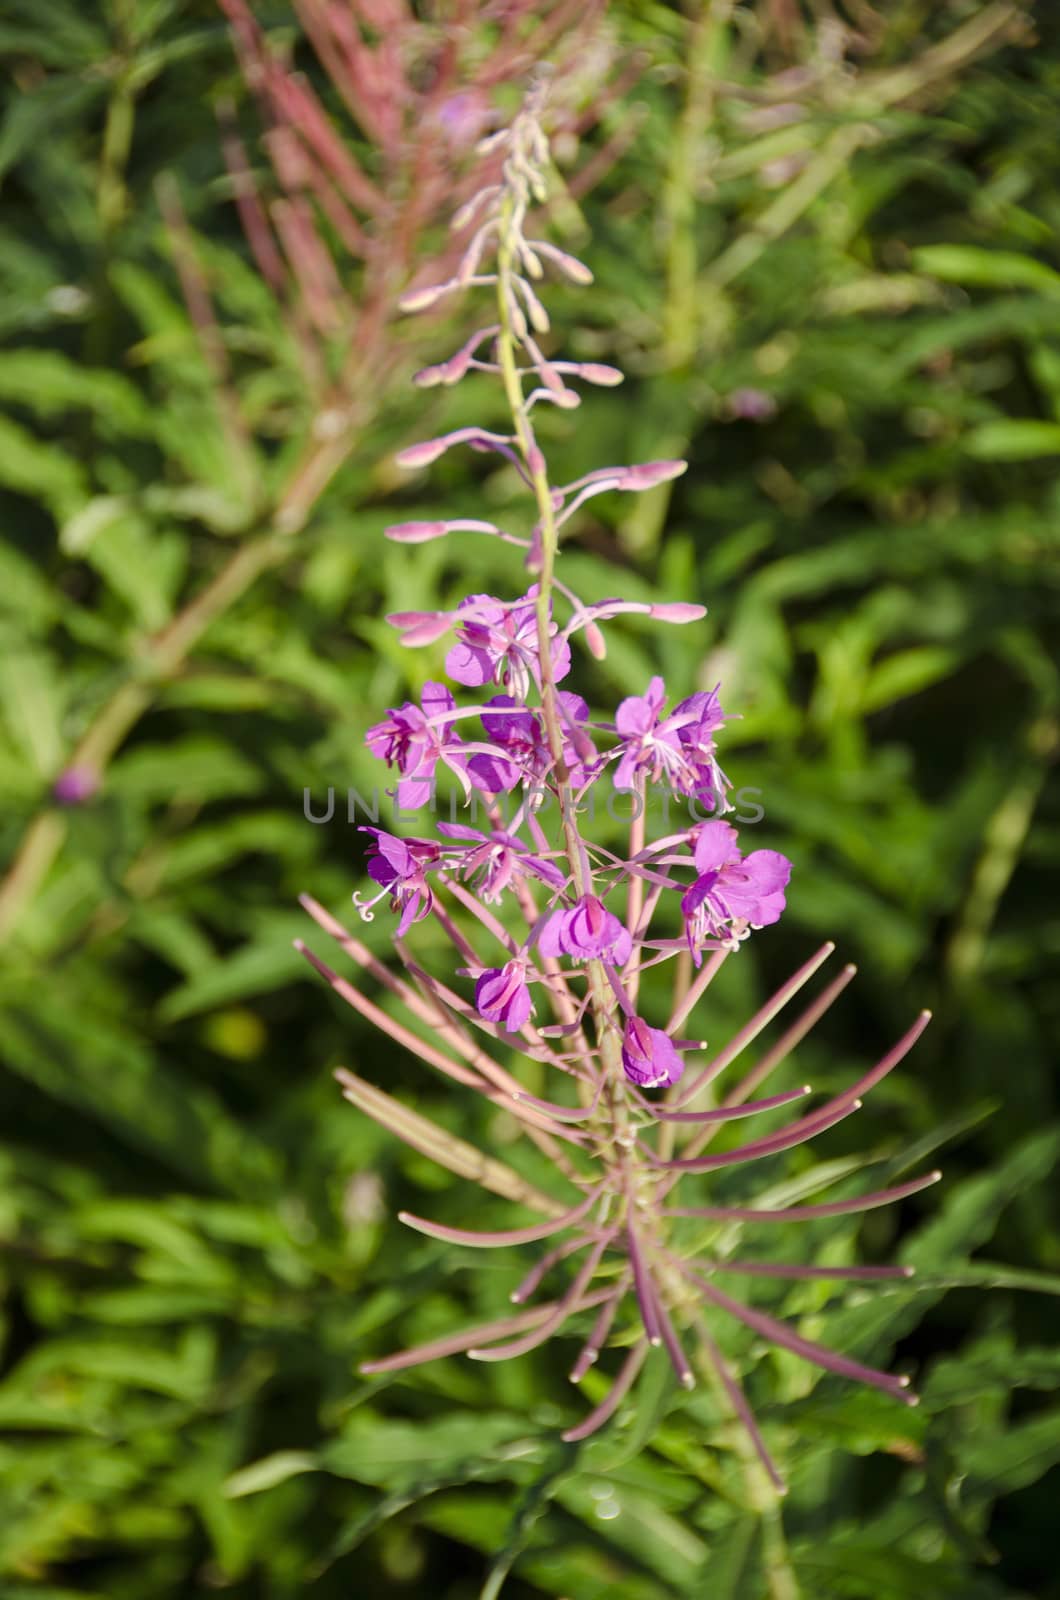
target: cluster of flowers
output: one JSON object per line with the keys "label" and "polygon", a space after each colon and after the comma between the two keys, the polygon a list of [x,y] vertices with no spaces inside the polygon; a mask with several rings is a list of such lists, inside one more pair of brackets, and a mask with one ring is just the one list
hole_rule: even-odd
{"label": "cluster of flowers", "polygon": [[[769,1112],[809,1095],[805,1084],[756,1100],[753,1095],[845,988],[855,969],[844,968],[719,1103],[692,1106],[812,978],[834,947],[824,945],[679,1089],[684,1057],[706,1049],[681,1031],[718,971],[754,931],[779,920],[791,863],[774,849],[742,850],[714,741],[726,720],[716,688],[692,694],[669,710],[662,678],[620,703],[611,722],[594,720],[583,697],[566,688],[576,635],[599,660],[607,651],[602,624],[631,613],[681,625],[704,615],[695,604],[585,603],[553,572],[560,533],[576,509],[597,492],[645,490],[684,471],[675,460],[601,469],[562,487],[552,487],[530,417],[537,405],[573,410],[581,401],[569,379],[609,385],[622,378],[612,367],[554,360],[536,342],[550,324],[534,286],[548,263],[575,284],[592,281],[585,264],[522,231],[531,202],[544,197],[540,85],[508,129],[483,143],[504,152],[502,179],[470,202],[480,224],[453,279],[406,296],[406,310],[425,308],[465,285],[486,284],[496,293],[496,322],[476,332],[450,360],[418,374],[419,386],[454,383],[475,370],[501,378],[513,421],[510,434],[468,427],[413,445],[397,457],[410,470],[427,465],[456,444],[498,454],[512,464],[534,497],[537,520],[525,539],[478,520],[405,522],[387,530],[408,545],[467,531],[522,547],[531,586],[514,601],[474,593],[452,611],[392,615],[406,646],[430,646],[449,636],[444,673],[469,696],[461,706],[448,685],[435,681],[368,730],[368,744],[396,773],[395,797],[402,809],[423,806],[442,767],[467,799],[482,799],[489,829],[439,821],[434,837],[403,837],[371,827],[368,870],[376,892],[353,897],[364,920],[389,898],[404,975],[396,974],[314,900],[302,900],[313,917],[373,979],[399,1000],[418,1029],[399,1022],[308,950],[308,959],[346,1001],[446,1077],[503,1105],[577,1194],[577,1203],[559,1200],[348,1071],[338,1074],[348,1099],[437,1161],[546,1219],[492,1234],[449,1227],[402,1212],[400,1220],[436,1239],[478,1247],[515,1245],[565,1235],[531,1270],[512,1298],[521,1305],[560,1262],[581,1252],[583,1262],[558,1300],[364,1365],[365,1372],[394,1370],[457,1351],[487,1362],[518,1355],[542,1343],[578,1313],[597,1307],[597,1319],[570,1374],[577,1382],[597,1358],[622,1307],[632,1300],[639,1323],[609,1394],[565,1439],[582,1439],[613,1415],[652,1346],[664,1345],[681,1383],[695,1382],[676,1324],[694,1328],[700,1363],[715,1374],[777,1487],[782,1482],[735,1376],[720,1354],[701,1302],[831,1372],[859,1378],[909,1402],[908,1382],[839,1355],[715,1287],[715,1273],[811,1278],[908,1277],[908,1267],[843,1268],[733,1259],[719,1245],[709,1262],[683,1252],[678,1217],[726,1223],[794,1221],[861,1211],[916,1192],[939,1174],[859,1197],[782,1209],[746,1205],[670,1206],[666,1197],[684,1175],[719,1171],[791,1149],[855,1112],[863,1094],[898,1064],[927,1024],[927,1013],[859,1081],[781,1130],[704,1155],[705,1146],[733,1119]],[[582,835],[579,802],[604,777],[632,797],[629,848],[621,857]],[[473,1000],[416,964],[405,938],[430,917],[454,950],[454,969],[474,982]],[[711,816],[657,840],[646,839],[645,800],[652,784],[697,801]],[[640,975],[669,960],[676,974],[669,1018],[659,1027],[639,1013]],[[481,1035],[554,1073],[559,1099],[538,1099],[479,1040]],[[512,815],[502,818],[500,796],[514,798]]]}
{"label": "cluster of flowers", "polygon": [[[529,985],[566,981],[547,972],[543,963],[559,960],[604,962],[620,1010],[625,1012],[622,1060],[627,1077],[639,1086],[672,1085],[681,1074],[681,1060],[665,1034],[644,1024],[631,1008],[618,973],[643,952],[674,954],[680,941],[651,942],[647,925],[628,926],[604,901],[632,879],[664,888],[683,888],[672,872],[685,865],[695,874],[680,900],[686,943],[698,967],[704,950],[737,945],[751,930],[779,919],[790,872],[789,860],[771,849],[742,854],[736,828],[724,820],[707,820],[596,871],[587,845],[580,889],[573,890],[570,871],[556,864],[565,853],[549,848],[537,811],[548,790],[570,805],[613,764],[615,789],[631,793],[636,814],[644,812],[646,784],[658,782],[713,809],[724,809],[727,780],[717,763],[714,734],[725,720],[716,689],[689,696],[667,715],[663,680],[653,677],[646,694],[622,701],[613,724],[592,724],[586,702],[577,694],[557,689],[565,795],[560,787],[541,714],[527,701],[542,685],[535,610],[537,586],[510,605],[488,596],[472,596],[451,613],[403,614],[391,619],[419,642],[454,627],[457,641],[446,657],[447,676],[466,687],[504,686],[482,704],[459,708],[445,684],[427,683],[419,705],[407,701],[368,731],[368,745],[401,774],[394,795],[400,807],[423,807],[431,798],[439,763],[453,774],[469,798],[473,787],[491,800],[520,788],[525,798],[511,823],[485,833],[454,823],[438,823],[442,839],[402,838],[373,827],[368,873],[380,888],[371,900],[354,899],[367,919],[378,899],[389,894],[401,935],[434,908],[431,880],[453,876],[472,884],[484,904],[495,905],[532,882],[546,885],[555,904],[535,918],[524,941],[502,966],[484,968],[477,976],[475,1003],[480,1016],[517,1034],[535,1010]],[[549,617],[549,640],[553,685],[571,671],[570,627],[560,632]],[[627,607],[610,602],[580,611],[581,624]],[[458,722],[477,717],[484,737],[469,740],[458,732]],[[606,753],[597,748],[602,733],[612,740]],[[522,826],[534,837],[531,845],[518,835]]]}

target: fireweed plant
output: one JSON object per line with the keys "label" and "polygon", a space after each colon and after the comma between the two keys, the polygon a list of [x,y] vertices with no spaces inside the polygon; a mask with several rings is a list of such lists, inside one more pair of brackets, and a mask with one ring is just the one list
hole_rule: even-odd
{"label": "fireweed plant", "polygon": [[[717,1287],[718,1274],[813,1279],[902,1279],[911,1267],[838,1267],[702,1258],[673,1236],[676,1219],[780,1224],[865,1211],[924,1189],[938,1172],[859,1198],[784,1207],[674,1204],[680,1179],[763,1159],[802,1144],[856,1112],[864,1094],[900,1063],[928,1023],[925,1011],[891,1050],[853,1085],[780,1128],[712,1154],[706,1149],[720,1127],[804,1101],[810,1087],[753,1097],[839,995],[855,972],[846,966],[716,1106],[695,1110],[702,1095],[803,988],[835,949],[826,942],[704,1066],[690,1061],[706,1046],[684,1030],[720,967],[783,913],[791,863],[774,849],[746,850],[733,824],[715,744],[726,719],[716,687],[670,705],[661,677],[620,703],[611,722],[592,721],[586,701],[566,687],[574,641],[603,657],[603,623],[632,612],[677,625],[704,615],[694,604],[584,603],[554,572],[561,534],[580,506],[597,493],[644,490],[686,470],[682,460],[599,468],[556,488],[533,430],[537,407],[579,405],[572,383],[617,385],[621,372],[595,363],[551,359],[537,343],[550,324],[536,287],[550,268],[578,286],[592,281],[584,263],[525,231],[531,204],[544,200],[547,147],[541,123],[546,80],[540,79],[510,126],[482,141],[483,152],[503,151],[501,180],[480,190],[453,222],[480,221],[454,277],[405,296],[404,310],[423,310],[469,286],[493,291],[494,317],[445,362],[417,373],[418,386],[452,385],[474,370],[500,378],[512,418],[508,434],[467,427],[410,446],[396,458],[404,468],[423,468],[457,445],[499,455],[513,466],[535,500],[536,523],[525,541],[481,520],[404,522],[386,531],[408,545],[470,531],[523,547],[530,586],[514,600],[472,593],[452,611],[391,615],[408,647],[450,638],[443,682],[427,682],[420,701],[391,709],[366,735],[371,750],[396,770],[398,807],[424,806],[441,766],[486,811],[487,829],[439,821],[432,837],[402,837],[368,826],[370,892],[352,896],[364,921],[387,901],[406,975],[398,977],[312,898],[302,902],[319,926],[432,1033],[430,1042],[391,1017],[299,942],[310,963],[356,1010],[450,1079],[508,1109],[572,1192],[558,1200],[343,1068],[337,1075],[347,1098],[418,1150],[544,1219],[493,1233],[449,1227],[403,1211],[402,1222],[438,1241],[488,1248],[551,1241],[513,1294],[517,1314],[363,1364],[363,1373],[387,1373],[458,1352],[487,1363],[524,1355],[560,1331],[574,1315],[593,1309],[597,1316],[569,1374],[578,1383],[613,1339],[624,1351],[607,1397],[562,1437],[580,1441],[604,1425],[630,1390],[652,1346],[663,1345],[682,1386],[696,1383],[685,1342],[693,1334],[704,1370],[720,1385],[777,1490],[784,1485],[737,1379],[722,1355],[710,1324],[717,1311],[811,1363],[915,1405],[909,1382],[823,1347]],[[623,859],[582,835],[585,794],[604,776],[630,797],[629,851]],[[404,943],[415,924],[431,917],[452,946],[455,972],[474,981],[473,1001],[418,966]],[[648,841],[645,798],[653,784],[697,803],[702,822]],[[478,1040],[480,1035],[545,1067],[574,1101],[535,1097]],[[670,960],[678,966],[671,1012],[661,1027],[639,1012],[640,974]],[[567,1289],[548,1302],[528,1305],[555,1266],[578,1261]],[[668,938],[652,926],[678,907],[683,934]],[[512,934],[493,908],[511,905],[522,931]],[[460,907],[478,926],[473,940],[453,913]]]}

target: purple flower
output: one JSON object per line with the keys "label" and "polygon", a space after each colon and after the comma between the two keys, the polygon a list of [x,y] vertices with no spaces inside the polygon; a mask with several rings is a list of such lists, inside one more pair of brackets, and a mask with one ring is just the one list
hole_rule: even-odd
{"label": "purple flower", "polygon": [[563,742],[563,756],[570,784],[577,790],[585,787],[596,775],[602,763],[587,729],[589,709],[585,700],[574,692],[560,690],[556,692]]}
{"label": "purple flower", "polygon": [[[468,760],[468,775],[476,786],[491,794],[511,791],[521,782],[536,783],[547,773],[551,765],[551,756],[539,714],[522,707],[512,696],[503,694],[491,698],[486,704],[498,710],[483,711],[481,720],[489,741],[498,748],[495,754],[477,753]],[[567,691],[556,691],[563,737],[563,754],[570,782],[578,789],[590,780],[596,762],[596,751],[585,728],[589,714],[587,704],[581,696]]]}
{"label": "purple flower", "polygon": [[416,838],[401,839],[375,827],[364,826],[359,830],[374,835],[374,842],[369,847],[368,875],[381,887],[380,894],[364,903],[356,892],[353,897],[363,921],[373,920],[371,908],[386,893],[390,893],[392,909],[402,911],[397,933],[401,937],[413,923],[427,916],[433,907],[433,893],[426,879],[426,872],[441,865],[441,848],[434,841]]}
{"label": "purple flower", "polygon": [[[541,681],[536,610],[537,585],[533,585],[523,597],[509,605],[488,595],[473,595],[461,602],[456,615],[461,618],[457,642],[447,654],[445,670],[450,678],[466,686],[479,687],[494,681],[511,690],[518,699],[525,699],[531,679],[540,687]],[[570,672],[570,646],[563,637],[552,637],[551,649],[553,679],[558,682]],[[550,635],[556,635],[556,624],[550,622]]]}
{"label": "purple flower", "polygon": [[55,780],[52,790],[53,798],[59,805],[74,806],[82,804],[94,797],[100,787],[100,779],[95,770],[89,767],[75,765],[64,770]]}
{"label": "purple flower", "polygon": [[698,878],[682,897],[682,910],[686,919],[686,937],[698,966],[701,943],[708,937],[724,937],[733,924],[761,927],[777,922],[785,906],[784,890],[790,878],[791,862],[780,853],[769,850],[758,850],[742,858],[735,828],[723,821],[709,821],[700,827],[693,852]]}
{"label": "purple flower", "polygon": [[550,862],[534,854],[515,835],[497,829],[487,835],[462,824],[438,822],[438,831],[448,839],[467,841],[467,846],[459,862],[459,869],[466,880],[477,878],[477,887],[485,903],[496,903],[518,877],[532,874],[554,889],[562,889],[567,881],[564,874]]}
{"label": "purple flower", "polygon": [[[676,784],[680,792],[690,794],[701,800],[723,800],[724,790],[731,785],[717,763],[713,735],[727,720],[718,698],[718,686],[712,691],[695,693],[678,704],[672,719],[677,729],[677,736],[687,764],[686,785]],[[724,802],[721,809],[731,809]]]}
{"label": "purple flower", "polygon": [[521,781],[534,781],[547,769],[549,757],[540,720],[533,712],[524,708],[511,695],[501,694],[492,697],[486,704],[499,709],[482,713],[481,720],[489,742],[498,747],[496,754],[477,753],[468,760],[468,775],[475,785],[490,794],[511,792]]}
{"label": "purple flower", "polygon": [[436,764],[440,760],[454,772],[467,793],[466,759],[459,753],[462,741],[449,720],[435,721],[456,710],[453,696],[445,685],[428,681],[423,690],[422,709],[411,702],[390,711],[387,719],[369,728],[365,739],[374,755],[399,768],[402,776],[395,793],[399,807],[416,808],[430,801]]}
{"label": "purple flower", "polygon": [[651,1027],[638,1017],[631,1017],[627,1023],[622,1046],[622,1062],[627,1079],[641,1087],[668,1086],[678,1081],[684,1070],[683,1063],[671,1039],[664,1031]]}
{"label": "purple flower", "polygon": [[618,966],[624,965],[632,952],[632,938],[617,916],[607,910],[601,901],[593,895],[584,895],[574,907],[553,912],[544,923],[539,936],[539,948],[545,957],[568,956],[587,959],[608,959]]}
{"label": "purple flower", "polygon": [[525,963],[518,958],[514,958],[499,969],[489,969],[481,974],[476,983],[475,1004],[480,1015],[488,1021],[500,1024],[507,1032],[518,1032],[527,1021],[534,1008],[525,978]]}
{"label": "purple flower", "polygon": [[701,797],[718,793],[728,783],[715,762],[712,733],[725,719],[717,700],[717,691],[696,694],[681,702],[667,718],[662,715],[666,694],[664,680],[657,676],[652,678],[645,696],[628,696],[618,707],[615,724],[622,752],[615,776],[616,790],[633,790],[644,778],[656,783],[664,777],[676,792]]}

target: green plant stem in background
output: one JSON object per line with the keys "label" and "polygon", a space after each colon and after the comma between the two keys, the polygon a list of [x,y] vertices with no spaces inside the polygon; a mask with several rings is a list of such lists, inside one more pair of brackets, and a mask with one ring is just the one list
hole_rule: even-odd
{"label": "green plant stem in background", "polygon": [[[834,129],[800,173],[707,265],[699,267],[697,191],[705,178],[700,169],[717,90],[716,74],[727,49],[731,0],[709,0],[694,24],[689,42],[684,105],[674,141],[664,193],[666,292],[662,315],[663,341],[660,364],[653,371],[653,382],[668,383],[697,360],[701,353],[701,300],[705,293],[712,301],[758,262],[768,248],[789,234],[843,173],[858,150],[874,145],[883,135],[873,119],[892,108],[921,100],[977,57],[1025,27],[1025,14],[1007,0],[997,0],[907,66],[835,84],[835,109],[848,121]],[[673,483],[663,483],[641,499],[623,523],[622,539],[632,554],[640,554],[656,548],[674,491]],[[697,420],[695,414],[677,427],[664,446],[670,454],[685,455]]]}
{"label": "green plant stem in background", "polygon": [[684,370],[696,357],[699,347],[699,273],[696,238],[700,196],[711,175],[702,168],[707,158],[706,145],[716,90],[728,44],[728,27],[734,0],[709,0],[692,26],[688,52],[687,85],[683,110],[678,122],[663,197],[666,261],[666,280],[661,357],[665,372],[673,373]]}
{"label": "green plant stem in background", "polygon": [[1060,730],[1054,718],[1038,719],[1027,737],[1028,759],[1024,770],[1008,788],[986,824],[980,856],[969,881],[962,912],[946,949],[946,964],[951,981],[960,990],[977,976],[984,960],[988,937],[1001,901],[1019,861],[1041,793],[1060,744]]}
{"label": "green plant stem in background", "polygon": [[[252,537],[235,552],[207,585],[166,628],[144,647],[137,664],[140,677],[120,685],[71,752],[68,764],[101,775],[132,729],[155,702],[159,686],[175,676],[211,625],[248,591],[261,574],[286,560],[291,550],[291,536],[303,526],[314,503],[352,449],[357,439],[352,429],[340,438],[312,445],[296,467],[272,517],[274,528],[284,530]],[[10,937],[61,850],[66,837],[66,819],[56,809],[48,809],[31,823],[0,887],[0,939]]]}

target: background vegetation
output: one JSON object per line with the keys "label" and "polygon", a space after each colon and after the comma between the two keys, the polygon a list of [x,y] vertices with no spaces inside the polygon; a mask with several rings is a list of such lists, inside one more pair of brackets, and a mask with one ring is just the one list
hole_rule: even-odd
{"label": "background vegetation", "polygon": [[[720,1038],[825,936],[861,974],[798,1068],[821,1086],[842,1082],[928,1003],[937,1019],[913,1057],[855,1119],[770,1175],[795,1194],[871,1155],[877,1177],[940,1163],[946,1182],[899,1209],[791,1241],[800,1259],[908,1259],[922,1270],[911,1290],[851,1292],[798,1284],[769,1301],[822,1339],[913,1372],[924,1403],[913,1413],[723,1331],[793,1485],[780,1531],[712,1397],[675,1395],[660,1368],[626,1421],[581,1449],[556,1444],[574,1405],[559,1346],[485,1370],[454,1359],[402,1381],[357,1378],[357,1360],[497,1312],[524,1267],[410,1239],[390,1218],[402,1203],[453,1220],[492,1209],[337,1101],[330,1069],[343,1061],[515,1162],[505,1119],[465,1106],[333,1002],[292,951],[303,889],[341,912],[364,869],[341,796],[381,781],[361,742],[366,724],[430,673],[431,657],[400,651],[381,614],[521,582],[500,546],[388,548],[380,529],[400,517],[508,507],[507,475],[455,460],[420,488],[388,464],[400,442],[489,413],[490,392],[423,395],[405,381],[464,326],[382,320],[378,363],[343,393],[340,374],[361,323],[307,328],[305,298],[279,302],[248,253],[220,146],[239,127],[260,192],[273,192],[260,113],[212,0],[8,0],[0,36],[7,101],[0,128],[0,503],[0,846],[11,863],[0,896],[0,1116],[0,1592],[4,1599],[413,1596],[718,1597],[789,1593],[896,1600],[1047,1600],[1060,1594],[1052,1551],[1060,1461],[1060,1231],[1050,1179],[1060,1139],[1051,1058],[1059,1003],[1060,804],[1050,778],[1058,737],[1060,362],[1060,36],[1004,4],[607,6],[568,86],[554,228],[591,259],[596,287],[552,301],[563,343],[631,374],[548,429],[558,471],[687,452],[689,475],[638,501],[597,499],[564,563],[583,593],[704,600],[709,619],[660,641],[631,626],[580,685],[599,707],[642,685],[660,656],[672,690],[725,683],[727,770],[763,795],[758,837],[796,862],[787,918],[719,986],[703,1031]],[[349,148],[406,209],[412,186],[347,119],[284,0],[255,11],[334,112]],[[373,251],[352,262],[321,223],[351,305],[366,306]],[[419,270],[444,244],[445,187],[400,271]],[[488,60],[501,24],[469,6],[469,59]],[[330,825],[306,821],[302,794],[340,794]],[[440,6],[415,48],[439,47],[453,21]],[[487,98],[509,109],[519,84],[499,82]],[[451,191],[468,166],[454,143]]]}

